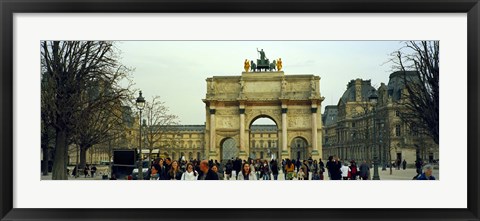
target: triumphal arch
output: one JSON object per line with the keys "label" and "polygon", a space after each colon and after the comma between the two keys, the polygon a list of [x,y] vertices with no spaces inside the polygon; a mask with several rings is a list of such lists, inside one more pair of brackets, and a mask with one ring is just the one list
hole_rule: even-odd
{"label": "triumphal arch", "polygon": [[[250,155],[251,144],[250,140],[251,124],[258,118],[264,117],[272,119],[278,128],[278,142],[275,156],[293,159],[300,158],[293,151],[296,139],[300,139],[306,142],[306,157],[317,157],[322,155],[322,135],[321,104],[324,98],[320,94],[320,77],[313,75],[288,75],[281,71],[259,71],[254,68],[252,73],[247,66],[240,76],[215,76],[206,79],[207,83],[207,91],[206,98],[202,100],[206,105],[206,122],[205,139],[206,155],[208,159],[221,160],[225,158],[238,157],[246,160]],[[234,149],[224,150],[224,142],[232,143]],[[224,152],[229,150],[230,154]]]}

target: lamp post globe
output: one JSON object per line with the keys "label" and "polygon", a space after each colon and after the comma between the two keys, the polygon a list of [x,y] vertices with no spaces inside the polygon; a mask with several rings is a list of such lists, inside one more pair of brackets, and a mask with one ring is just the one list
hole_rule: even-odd
{"label": "lamp post globe", "polygon": [[136,106],[139,111],[139,147],[140,161],[138,167],[138,178],[136,179],[143,179],[143,166],[142,147],[142,110],[144,109],[145,105],[145,100],[143,96],[142,95],[142,91],[139,92],[139,96],[136,100]]}
{"label": "lamp post globe", "polygon": [[373,122],[373,148],[374,157],[373,155],[374,161],[374,174],[372,178],[374,180],[380,180],[378,169],[378,159],[376,145],[376,108],[378,100],[378,96],[374,88],[372,91],[369,97],[369,100],[373,106],[373,116],[372,114]]}

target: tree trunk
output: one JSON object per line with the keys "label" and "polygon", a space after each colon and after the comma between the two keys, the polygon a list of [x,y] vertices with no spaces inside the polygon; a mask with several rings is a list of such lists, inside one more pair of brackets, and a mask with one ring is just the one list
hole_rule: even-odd
{"label": "tree trunk", "polygon": [[150,162],[152,161],[151,157],[153,150],[152,148],[149,148],[149,153],[148,157],[149,167],[151,167],[151,163]]}
{"label": "tree trunk", "polygon": [[47,174],[48,176],[48,166],[49,156],[48,145],[42,148],[43,154],[43,160],[42,164],[43,168],[42,175],[46,176]]}
{"label": "tree trunk", "polygon": [[52,173],[52,180],[66,180],[68,179],[67,174],[66,162],[67,160],[65,156],[68,155],[68,151],[66,143],[67,136],[66,135],[66,130],[57,130],[56,137],[55,151],[55,155]]}
{"label": "tree trunk", "polygon": [[[112,161],[111,163],[112,157],[112,147],[111,140],[109,140],[108,156],[109,173],[109,176],[113,175],[112,174]],[[115,138],[115,135],[114,136]]]}
{"label": "tree trunk", "polygon": [[80,148],[80,158],[79,169],[84,169],[86,165],[86,153],[87,147],[81,145]]}

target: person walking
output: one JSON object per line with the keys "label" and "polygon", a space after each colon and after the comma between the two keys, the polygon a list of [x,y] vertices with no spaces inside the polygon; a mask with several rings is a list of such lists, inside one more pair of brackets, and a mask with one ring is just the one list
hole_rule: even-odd
{"label": "person walking", "polygon": [[242,168],[242,162],[240,158],[239,160],[238,156],[235,161],[233,163],[233,170],[236,171],[236,179],[238,179],[238,175]]}
{"label": "person walking", "polygon": [[167,172],[165,165],[164,167],[164,159],[160,158],[158,162],[158,164],[154,165],[157,170],[158,176],[158,180],[167,180],[167,174],[168,170]]}
{"label": "person walking", "polygon": [[402,167],[404,171],[406,168],[407,163],[405,159],[404,159],[402,163]]}
{"label": "person walking", "polygon": [[198,180],[219,180],[218,174],[214,172],[214,171],[210,169],[209,164],[210,163],[206,160],[202,160],[200,163],[200,170],[201,172],[199,176],[198,175]]}
{"label": "person walking", "polygon": [[88,176],[90,169],[88,164],[87,163],[84,169],[84,174],[85,178]]}
{"label": "person walking", "polygon": [[348,176],[350,171],[349,167],[345,164],[343,165],[341,165],[341,175],[343,180],[348,180],[349,176]]}
{"label": "person walking", "polygon": [[155,166],[157,164],[153,163],[150,168],[150,180],[158,180],[158,171]]}
{"label": "person walking", "polygon": [[97,168],[95,165],[92,165],[90,173],[92,178],[94,178],[96,174]]}
{"label": "person walking", "polygon": [[297,159],[294,164],[295,164],[296,170],[297,173],[302,165],[301,161],[299,160],[301,159]]}
{"label": "person walking", "polygon": [[328,176],[330,180],[332,179],[331,172],[331,168],[333,167],[334,161],[333,156],[329,156],[328,160],[326,164],[326,167],[328,171]]}
{"label": "person walking", "polygon": [[[262,164],[260,160],[261,159],[257,159],[252,170],[254,170],[251,172],[255,172],[255,173],[257,177],[257,181],[260,177],[260,172],[261,174],[260,167]],[[252,165],[251,163],[250,165]]]}
{"label": "person walking", "polygon": [[286,161],[286,169],[285,167],[286,175],[286,180],[292,180],[294,175],[295,166],[294,166],[293,162],[288,159]]}
{"label": "person walking", "polygon": [[421,175],[417,177],[417,180],[435,180],[435,177],[432,175],[433,171],[433,166],[431,164],[427,164],[423,167],[423,171],[424,171]]}
{"label": "person walking", "polygon": [[417,158],[416,162],[415,160],[416,171],[417,175],[413,177],[415,178],[413,179],[416,179],[421,175],[422,171],[423,162],[422,161],[420,158]]}
{"label": "person walking", "polygon": [[166,173],[167,175],[168,171],[170,171],[171,166],[172,162],[171,158],[167,157],[165,160],[164,164]]}
{"label": "person walking", "polygon": [[279,171],[277,162],[275,162],[277,161],[272,159],[271,163],[270,161],[271,170],[274,180],[277,180],[278,179],[278,175]]}
{"label": "person walking", "polygon": [[72,172],[72,176],[76,178],[77,176],[77,166],[75,166]]}
{"label": "person walking", "polygon": [[297,179],[300,180],[305,180],[306,175],[307,176],[305,172],[304,171],[305,167],[300,167],[300,169],[298,173],[297,174]]}
{"label": "person walking", "polygon": [[301,169],[302,167],[305,174],[305,180],[308,180],[309,178],[309,172],[311,172],[310,168],[308,164],[308,161],[306,160],[304,160],[301,166]]}
{"label": "person walking", "polygon": [[365,159],[360,166],[359,171],[359,178],[361,178],[363,180],[368,180],[369,175],[370,171],[370,168]]}
{"label": "person walking", "polygon": [[334,160],[330,162],[333,162],[330,164],[329,173],[330,171],[331,180],[341,180],[342,178],[341,170],[342,164],[339,160],[339,159],[335,157],[331,159]]}
{"label": "person walking", "polygon": [[224,180],[224,176],[223,174],[219,172],[218,165],[214,163],[211,169],[212,169],[212,171],[216,173],[218,177],[219,180]]}
{"label": "person walking", "polygon": [[348,176],[350,180],[356,180],[356,178],[358,175],[358,171],[356,163],[353,159],[350,163],[349,170],[349,176]]}
{"label": "person walking", "polygon": [[198,172],[194,170],[194,167],[192,163],[187,163],[186,167],[186,171],[182,174],[181,180],[197,180],[198,178]]}
{"label": "person walking", "polygon": [[227,180],[230,180],[232,176],[233,165],[232,160],[228,160],[225,166],[225,173]]}
{"label": "person walking", "polygon": [[324,180],[325,165],[324,164],[322,160],[323,159],[319,159],[319,170],[320,180]]}
{"label": "person walking", "polygon": [[251,171],[252,167],[250,164],[246,163],[242,166],[242,171],[239,173],[238,180],[257,180],[257,178],[254,172]]}
{"label": "person walking", "polygon": [[268,161],[266,160],[264,160],[263,164],[260,165],[260,177],[264,180],[270,180],[270,175],[271,171],[270,170],[270,166],[268,165]]}
{"label": "person walking", "polygon": [[182,174],[183,174],[178,163],[179,162],[175,160],[171,163],[171,167],[167,174],[167,179],[170,180],[181,180]]}

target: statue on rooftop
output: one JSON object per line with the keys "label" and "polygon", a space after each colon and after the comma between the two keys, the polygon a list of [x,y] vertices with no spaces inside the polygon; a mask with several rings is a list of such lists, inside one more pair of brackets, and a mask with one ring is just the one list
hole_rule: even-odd
{"label": "statue on rooftop", "polygon": [[276,65],[277,67],[277,71],[281,71],[282,67],[282,62],[281,58],[278,58]]}
{"label": "statue on rooftop", "polygon": [[248,59],[245,59],[244,64],[245,73],[246,72],[248,72],[250,68],[250,63]]}
{"label": "statue on rooftop", "polygon": [[260,60],[262,60],[263,61],[267,59],[264,51],[263,50],[262,48],[259,52],[257,47],[257,52],[261,53],[260,54]]}
{"label": "statue on rooftop", "polygon": [[250,66],[252,71],[255,72],[256,68],[256,65],[252,59],[251,64]]}

